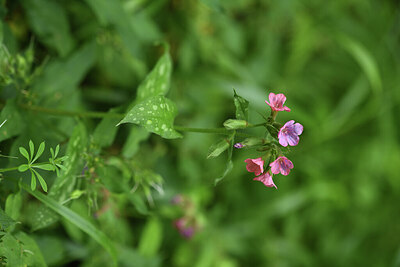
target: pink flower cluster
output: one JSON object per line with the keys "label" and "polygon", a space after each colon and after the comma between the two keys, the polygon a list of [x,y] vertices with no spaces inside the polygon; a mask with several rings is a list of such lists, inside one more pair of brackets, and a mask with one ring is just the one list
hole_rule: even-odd
{"label": "pink flower cluster", "polygon": [[[272,179],[273,174],[280,174],[287,176],[293,168],[293,163],[289,159],[282,155],[279,155],[273,162],[269,164],[270,171],[268,167],[264,173],[264,161],[262,157],[254,159],[249,158],[244,161],[247,163],[246,168],[249,172],[254,172],[255,176],[256,176],[253,180],[261,181],[265,186],[269,187],[273,187],[277,188]],[[291,146],[296,146],[299,142],[299,135],[301,135],[303,131],[303,126],[299,123],[295,123],[295,120],[290,120],[283,125],[280,129],[278,134],[278,138],[279,144],[284,147]],[[278,111],[291,111],[289,107],[284,106],[286,99],[285,95],[279,94],[269,93],[269,102],[265,101],[271,108],[271,117],[273,122]]]}

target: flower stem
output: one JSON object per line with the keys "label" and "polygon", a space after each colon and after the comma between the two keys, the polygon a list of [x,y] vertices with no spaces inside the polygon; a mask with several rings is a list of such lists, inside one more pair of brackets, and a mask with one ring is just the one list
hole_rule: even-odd
{"label": "flower stem", "polygon": [[[72,111],[55,109],[37,106],[22,104],[18,104],[21,108],[35,112],[49,114],[47,115],[61,116],[95,118],[102,118],[106,117],[123,118],[126,114],[116,113],[102,112],[80,111]],[[231,133],[231,131],[224,128],[195,128],[179,126],[173,126],[176,130],[184,132],[209,133],[222,134],[227,135]],[[258,124],[250,125],[246,128],[253,128],[263,126],[266,124],[264,123],[260,123]],[[238,136],[248,137],[249,135],[242,133],[237,132]]]}
{"label": "flower stem", "polygon": [[18,165],[17,167],[6,168],[0,169],[0,173],[3,172],[13,171],[18,169]]}

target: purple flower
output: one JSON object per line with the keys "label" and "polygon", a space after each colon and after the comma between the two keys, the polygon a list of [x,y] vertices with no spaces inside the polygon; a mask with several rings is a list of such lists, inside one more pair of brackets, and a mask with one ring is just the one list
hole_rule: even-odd
{"label": "purple flower", "polygon": [[270,93],[269,95],[269,99],[270,103],[267,101],[265,101],[271,108],[274,111],[290,111],[290,108],[283,106],[286,100],[286,98],[284,94],[278,94]]}
{"label": "purple flower", "polygon": [[195,231],[195,226],[191,224],[187,218],[183,217],[174,221],[174,225],[177,229],[183,238],[189,239],[194,235]]}
{"label": "purple flower", "polygon": [[175,195],[172,199],[171,202],[171,204],[176,205],[182,204],[184,201],[184,197],[182,195],[178,194],[179,195]]}
{"label": "purple flower", "polygon": [[256,177],[257,176],[259,175],[263,172],[263,168],[264,162],[261,158],[251,159],[249,158],[244,161],[247,163],[246,168],[249,172],[254,172]]}
{"label": "purple flower", "polygon": [[244,145],[240,143],[237,143],[233,146],[238,149],[245,147],[244,146]]}
{"label": "purple flower", "polygon": [[277,190],[277,188],[272,179],[272,175],[268,172],[265,173],[259,176],[254,178],[253,180],[260,181],[266,186],[269,187],[275,187]]}
{"label": "purple flower", "polygon": [[295,121],[294,120],[290,120],[281,128],[278,134],[279,143],[283,146],[285,147],[289,144],[291,146],[295,146],[298,144],[299,140],[299,135],[301,135],[303,131],[303,126],[299,123],[294,123]]}
{"label": "purple flower", "polygon": [[283,156],[279,156],[275,161],[270,164],[271,168],[271,172],[274,174],[276,174],[280,173],[286,176],[287,175],[289,174],[291,168],[292,169],[294,167],[292,162],[290,160]]}

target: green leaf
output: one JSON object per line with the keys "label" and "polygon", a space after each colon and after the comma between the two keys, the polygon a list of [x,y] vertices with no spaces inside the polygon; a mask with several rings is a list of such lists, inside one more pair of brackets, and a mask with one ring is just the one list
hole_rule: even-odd
{"label": "green leaf", "polygon": [[41,252],[39,248],[34,239],[29,236],[24,232],[18,232],[15,236],[15,237],[18,241],[21,247],[22,254],[22,258],[24,263],[24,266],[29,266],[46,267],[47,265]]}
{"label": "green leaf", "polygon": [[159,59],[157,63],[150,73],[146,76],[145,80],[140,84],[137,90],[137,97],[135,101],[137,104],[152,97],[159,96],[164,96],[168,91],[170,87],[170,82],[172,69],[172,65],[171,58],[169,54],[167,47],[166,51],[163,56]]}
{"label": "green leaf", "polygon": [[31,161],[33,159],[34,151],[34,144],[32,140],[30,140],[29,143],[30,157]]}
{"label": "green leaf", "polygon": [[168,99],[162,96],[157,96],[148,99],[132,108],[125,117],[118,125],[124,123],[134,123],[144,127],[150,132],[156,133],[164,138],[171,139],[177,138],[181,138],[183,136],[174,130],[173,124],[175,117],[177,114],[177,109],[175,103]]}
{"label": "green leaf", "polygon": [[[93,142],[101,147],[106,147],[110,146],[113,142],[116,135],[118,129],[115,125],[120,121],[120,118],[113,116],[115,117],[109,116],[111,117],[106,117],[102,119],[100,123],[97,126],[93,134]],[[122,109],[118,108],[114,108],[109,111],[108,114],[115,114]]]}
{"label": "green leaf", "polygon": [[47,164],[43,164],[32,166],[32,168],[34,168],[50,171],[54,171],[55,169],[55,168],[52,164],[46,163]]}
{"label": "green leaf", "polygon": [[32,170],[35,174],[38,179],[41,186],[44,191],[47,192],[47,185],[44,179],[43,178],[36,170],[32,169]]}
{"label": "green leaf", "polygon": [[36,188],[36,181],[35,174],[31,169],[31,190],[35,190]]}
{"label": "green leaf", "polygon": [[[80,174],[84,165],[84,160],[82,155],[86,149],[87,141],[87,135],[85,127],[83,123],[79,123],[74,129],[69,141],[65,157],[67,157],[62,168],[60,175],[55,180],[52,186],[49,190],[48,196],[61,203],[68,199],[75,188],[77,175]],[[59,219],[58,215],[52,210],[45,206],[40,206],[33,219],[32,226],[33,230],[41,229],[50,225]],[[59,167],[63,165],[55,164]]]}
{"label": "green leaf", "polygon": [[0,142],[4,140],[8,139],[19,134],[24,130],[25,124],[16,105],[14,100],[10,99],[8,100],[7,100],[6,104],[2,110],[0,116],[0,121],[1,123],[7,120],[7,121],[0,129]]}
{"label": "green leaf", "polygon": [[57,1],[35,0],[23,0],[22,3],[26,14],[32,28],[35,33],[43,43],[57,51],[62,56],[67,55],[72,49],[74,45],[73,39],[70,32],[67,14],[65,9]]}
{"label": "green leaf", "polygon": [[45,147],[45,142],[42,142],[39,146],[38,150],[35,157],[32,161],[31,163],[33,163],[43,154]]}
{"label": "green leaf", "polygon": [[217,157],[226,150],[227,150],[230,144],[229,139],[223,139],[210,146],[208,153],[207,158],[213,158]]}
{"label": "green leaf", "polygon": [[234,91],[234,104],[236,108],[236,113],[235,111],[236,117],[237,118],[235,119],[248,121],[248,108],[249,102],[245,99],[237,94],[235,90]]}
{"label": "green leaf", "polygon": [[19,166],[18,169],[19,172],[24,172],[29,169],[29,165],[27,164],[23,164]]}
{"label": "green leaf", "polygon": [[222,175],[215,180],[214,184],[217,185],[220,181],[224,179],[229,172],[233,169],[233,163],[232,159],[233,149],[233,145],[236,133],[236,131],[233,131],[229,138],[229,142],[228,153],[227,164],[225,169]]}
{"label": "green leaf", "polygon": [[5,210],[6,214],[12,218],[14,220],[18,220],[18,218],[19,218],[22,205],[22,199],[21,192],[18,192],[14,194],[9,194],[6,200],[5,206]]}
{"label": "green leaf", "polygon": [[12,226],[16,224],[16,222],[0,208],[0,226],[2,230],[5,230]]}
{"label": "green leaf", "polygon": [[133,125],[130,130],[129,136],[128,137],[125,143],[123,148],[122,153],[125,158],[130,158],[134,156],[137,152],[139,149],[139,145],[140,143],[148,138],[150,134],[149,133],[146,129]]}
{"label": "green leaf", "polygon": [[117,254],[113,243],[103,232],[98,229],[88,221],[83,218],[79,215],[68,208],[60,204],[53,199],[37,191],[33,191],[25,184],[21,182],[21,187],[48,207],[79,228],[90,236],[106,249],[113,259],[116,266],[117,258]]}
{"label": "green leaf", "polygon": [[30,161],[30,157],[26,149],[22,147],[19,147],[19,150],[22,155],[28,160],[29,163]]}
{"label": "green leaf", "polygon": [[60,145],[58,144],[56,147],[54,154],[54,158],[56,158],[58,154],[60,149]]}
{"label": "green leaf", "polygon": [[161,222],[156,218],[154,217],[149,219],[142,233],[138,249],[141,254],[145,256],[152,257],[156,255],[161,245],[162,239],[162,227]]}

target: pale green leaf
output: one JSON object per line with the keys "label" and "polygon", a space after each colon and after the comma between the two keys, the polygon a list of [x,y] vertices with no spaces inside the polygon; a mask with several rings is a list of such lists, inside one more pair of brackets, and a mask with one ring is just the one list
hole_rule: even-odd
{"label": "pale green leaf", "polygon": [[9,194],[7,197],[5,205],[5,211],[8,216],[9,216],[14,220],[18,220],[18,218],[19,218],[22,205],[22,197],[20,192],[18,192],[14,194]]}
{"label": "pale green leaf", "polygon": [[25,148],[21,147],[19,147],[19,150],[22,155],[29,161],[27,162],[30,162],[30,158],[29,154]]}
{"label": "pale green leaf", "polygon": [[35,190],[36,188],[36,181],[35,174],[31,169],[31,190]]}
{"label": "pale green leaf", "polygon": [[46,164],[42,164],[34,166],[31,167],[34,168],[50,171],[54,171],[55,167],[51,164],[47,163]]}
{"label": "pale green leaf", "polygon": [[43,153],[45,148],[45,142],[42,142],[39,146],[38,150],[35,157],[32,161],[31,163],[35,162]]}
{"label": "pale green leaf", "polygon": [[41,186],[45,193],[46,191],[47,193],[47,184],[43,178],[36,170],[32,169],[32,170],[35,174],[38,179]]}
{"label": "pale green leaf", "polygon": [[175,131],[173,125],[175,117],[177,114],[177,109],[175,103],[168,99],[162,96],[157,96],[148,99],[132,108],[125,117],[119,124],[126,123],[134,123],[144,127],[149,131],[157,134],[165,138],[170,139],[178,138],[182,137],[181,134]]}
{"label": "pale green leaf", "polygon": [[149,219],[142,233],[140,241],[138,250],[142,255],[150,257],[157,255],[157,253],[161,245],[162,239],[162,226],[159,220],[160,219],[158,219],[154,217]]}
{"label": "pale green leaf", "polygon": [[34,144],[32,140],[30,140],[29,143],[30,157],[31,161],[33,159],[34,151]]}

